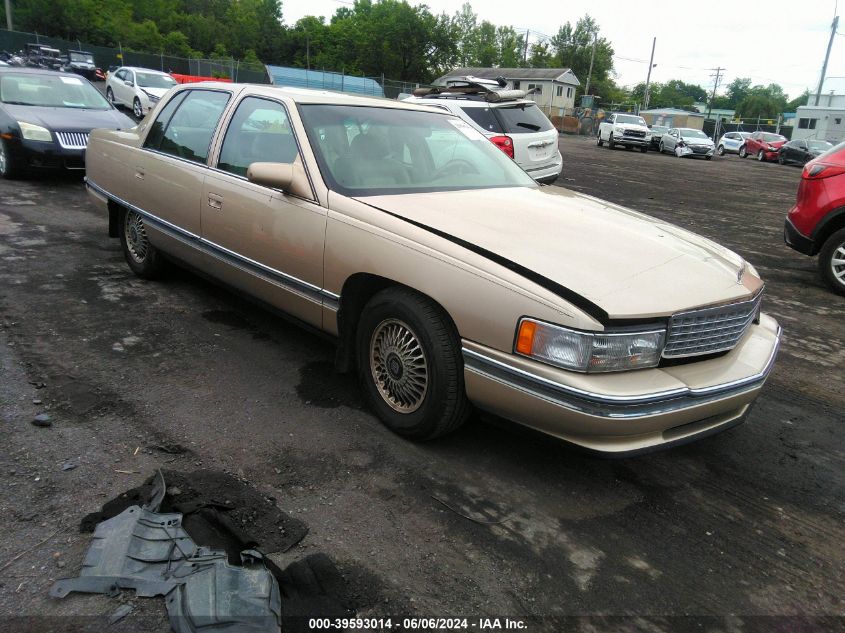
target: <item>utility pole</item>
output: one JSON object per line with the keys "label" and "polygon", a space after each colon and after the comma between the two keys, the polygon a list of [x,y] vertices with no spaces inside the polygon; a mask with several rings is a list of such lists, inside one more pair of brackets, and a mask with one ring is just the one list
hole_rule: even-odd
{"label": "utility pole", "polygon": [[654,66],[653,62],[656,44],[656,35],[653,39],[653,44],[651,54],[644,93],[643,106],[642,110],[647,110],[649,102],[650,96],[649,92],[650,84],[650,77],[652,70]]}
{"label": "utility pole", "polygon": [[821,92],[825,78],[828,63],[833,41],[838,27],[838,16],[834,16],[831,26],[831,32],[829,42],[827,48],[825,57],[822,68],[819,82],[815,97],[815,105],[818,106]]}
{"label": "utility pole", "polygon": [[708,105],[707,116],[708,120],[711,114],[713,103],[715,99],[715,94],[720,82],[720,78],[722,71],[727,70],[718,66],[716,69],[711,69],[716,71],[714,85],[710,101]]}
{"label": "utility pole", "polygon": [[526,67],[527,65],[527,59],[529,40],[530,30],[526,30],[524,49],[523,63]]}
{"label": "utility pole", "polygon": [[13,31],[13,22],[12,15],[11,0],[5,0],[5,7],[7,28],[9,31]]}
{"label": "utility pole", "polygon": [[591,81],[591,77],[593,66],[597,41],[597,32],[595,32],[593,41],[592,48],[590,63],[587,80],[584,93],[585,95],[589,94],[590,85]]}

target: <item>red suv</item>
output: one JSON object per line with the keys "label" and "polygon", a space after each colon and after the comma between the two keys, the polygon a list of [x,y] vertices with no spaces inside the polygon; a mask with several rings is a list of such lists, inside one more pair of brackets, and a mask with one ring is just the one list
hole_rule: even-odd
{"label": "red suv", "polygon": [[767,132],[757,131],[747,138],[739,150],[739,157],[744,158],[747,156],[755,156],[760,161],[776,161],[778,158],[778,153],[780,148],[787,140],[783,135]]}
{"label": "red suv", "polygon": [[836,293],[845,295],[845,142],[842,142],[808,163],[804,166],[795,204],[789,211],[785,222],[784,235],[785,242],[795,250],[810,256],[819,254],[819,265],[822,278]]}

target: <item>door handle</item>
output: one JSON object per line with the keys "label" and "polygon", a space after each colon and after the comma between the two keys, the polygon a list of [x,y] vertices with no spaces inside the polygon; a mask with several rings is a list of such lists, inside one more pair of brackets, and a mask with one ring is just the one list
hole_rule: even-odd
{"label": "door handle", "polygon": [[220,210],[222,209],[223,199],[222,197],[218,195],[213,193],[208,193],[208,206],[213,209]]}
{"label": "door handle", "polygon": [[142,180],[144,179],[145,175],[145,173],[143,169],[139,167],[136,167],[135,176],[135,178]]}

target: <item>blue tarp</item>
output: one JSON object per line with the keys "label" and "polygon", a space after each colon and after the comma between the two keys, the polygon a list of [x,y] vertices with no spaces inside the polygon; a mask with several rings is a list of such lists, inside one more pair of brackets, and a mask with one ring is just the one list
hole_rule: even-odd
{"label": "blue tarp", "polygon": [[297,68],[267,65],[267,72],[273,85],[330,90],[384,97],[383,87],[376,81],[370,78],[353,76],[335,72],[308,70]]}

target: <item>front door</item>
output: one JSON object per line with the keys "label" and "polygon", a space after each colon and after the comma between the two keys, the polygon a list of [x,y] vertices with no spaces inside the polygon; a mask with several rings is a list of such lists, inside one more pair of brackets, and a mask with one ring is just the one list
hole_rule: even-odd
{"label": "front door", "polygon": [[231,117],[216,160],[216,168],[205,176],[202,191],[201,210],[203,243],[214,258],[215,274],[224,280],[319,328],[322,316],[323,254],[327,218],[326,210],[317,203],[312,195],[302,197],[250,182],[245,178],[249,165],[255,162],[291,163],[301,172],[304,168],[287,110],[281,102],[266,98],[248,96],[241,100]]}

